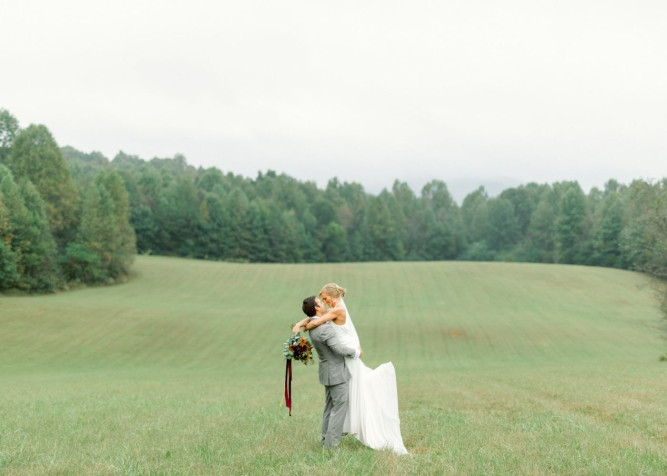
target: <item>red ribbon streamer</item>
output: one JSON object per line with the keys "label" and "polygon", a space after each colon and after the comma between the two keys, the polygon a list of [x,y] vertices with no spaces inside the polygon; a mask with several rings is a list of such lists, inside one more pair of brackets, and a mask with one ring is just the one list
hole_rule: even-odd
{"label": "red ribbon streamer", "polygon": [[286,404],[286,406],[289,410],[289,416],[291,416],[292,407],[291,392],[292,372],[291,359],[286,359],[285,380],[285,388],[284,393]]}

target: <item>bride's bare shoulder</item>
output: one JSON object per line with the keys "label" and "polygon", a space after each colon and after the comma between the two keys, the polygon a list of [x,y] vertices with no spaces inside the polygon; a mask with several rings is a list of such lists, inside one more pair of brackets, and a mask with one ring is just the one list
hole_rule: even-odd
{"label": "bride's bare shoulder", "polygon": [[340,325],[344,325],[346,321],[346,312],[344,307],[339,305],[330,310],[335,316],[333,320],[334,323]]}

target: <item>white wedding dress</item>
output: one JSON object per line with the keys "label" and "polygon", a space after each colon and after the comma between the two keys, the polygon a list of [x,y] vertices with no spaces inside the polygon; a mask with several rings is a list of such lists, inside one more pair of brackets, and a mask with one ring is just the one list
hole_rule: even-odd
{"label": "white wedding dress", "polygon": [[[403,443],[400,428],[396,378],[395,368],[391,362],[384,363],[374,369],[365,366],[361,360],[346,358],[346,364],[350,371],[351,377],[349,384],[349,405],[343,432],[354,436],[365,445],[377,450],[389,449],[398,454],[403,455],[408,453]],[[360,346],[359,337],[345,305],[341,298],[341,303],[346,312],[346,321],[344,325],[338,325],[332,323],[341,342],[356,348]]]}

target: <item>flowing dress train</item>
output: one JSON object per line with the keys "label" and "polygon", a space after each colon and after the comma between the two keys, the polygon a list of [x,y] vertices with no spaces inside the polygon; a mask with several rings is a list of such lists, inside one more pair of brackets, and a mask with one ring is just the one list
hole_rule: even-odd
{"label": "flowing dress train", "polygon": [[[369,368],[359,359],[346,358],[346,364],[350,371],[351,377],[349,384],[349,405],[343,432],[353,435],[362,443],[374,449],[389,449],[398,454],[408,454],[402,440],[398,407],[396,375],[392,362],[383,363],[374,369]],[[356,348],[360,345],[359,338],[344,301],[342,304],[346,311],[346,322],[341,326],[334,324],[335,329],[341,341]]]}

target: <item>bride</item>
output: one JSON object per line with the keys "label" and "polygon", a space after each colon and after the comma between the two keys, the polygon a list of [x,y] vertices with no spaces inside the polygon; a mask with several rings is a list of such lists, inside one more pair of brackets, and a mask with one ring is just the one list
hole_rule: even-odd
{"label": "bride", "polygon": [[[346,358],[346,363],[351,375],[349,386],[349,404],[343,432],[354,435],[360,442],[374,449],[390,449],[397,454],[408,454],[401,437],[395,369],[390,361],[373,369],[366,367],[360,359]],[[306,319],[295,326],[294,331],[298,334],[300,326],[305,326],[308,331],[328,321],[333,321],[335,331],[341,342],[355,348],[360,347],[359,338],[343,299],[346,290],[333,282],[323,287],[318,296],[331,308],[322,316],[313,320]]]}

